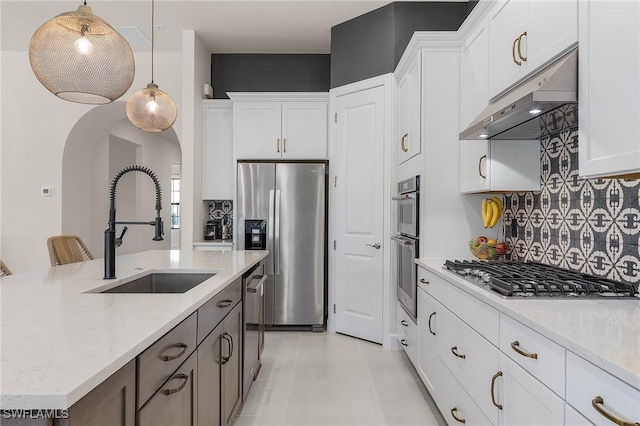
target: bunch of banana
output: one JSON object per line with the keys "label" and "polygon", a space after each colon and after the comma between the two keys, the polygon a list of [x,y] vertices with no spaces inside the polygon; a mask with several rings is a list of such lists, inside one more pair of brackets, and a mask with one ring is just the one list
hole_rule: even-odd
{"label": "bunch of banana", "polygon": [[482,200],[482,214],[483,224],[485,228],[492,228],[496,225],[502,214],[503,208],[503,204],[500,198],[494,196],[489,199],[486,198]]}

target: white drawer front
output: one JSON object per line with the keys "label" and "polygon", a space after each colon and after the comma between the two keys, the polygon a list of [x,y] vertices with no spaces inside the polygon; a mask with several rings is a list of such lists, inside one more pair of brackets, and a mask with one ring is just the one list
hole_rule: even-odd
{"label": "white drawer front", "polygon": [[534,331],[504,314],[500,314],[500,350],[506,354],[517,363],[556,393],[564,398],[565,388],[565,348]]}
{"label": "white drawer front", "polygon": [[493,375],[499,370],[499,350],[446,309],[442,309],[438,314],[437,354],[485,414],[496,425],[498,421],[498,413],[492,402],[490,387]]}
{"label": "white drawer front", "polygon": [[565,404],[565,426],[592,426],[594,423],[589,422],[586,418],[579,413],[569,404]]}
{"label": "white drawer front", "polygon": [[430,283],[422,286],[428,290],[426,291],[461,319],[497,347],[499,344],[499,312],[494,308],[461,290],[444,280],[428,271],[424,271],[424,278]]}
{"label": "white drawer front", "polygon": [[397,309],[397,329],[403,329],[408,336],[415,342],[419,341],[417,325],[415,321],[409,316],[398,302]]}
{"label": "white drawer front", "polygon": [[566,400],[579,412],[596,425],[609,426],[614,424],[592,406],[595,398],[600,397],[604,403],[596,404],[599,409],[611,414],[620,419],[631,423],[640,422],[640,391],[609,374],[603,370],[571,352],[567,350],[567,393]]}
{"label": "white drawer front", "polygon": [[418,364],[418,347],[416,343],[410,338],[404,330],[399,330],[398,335],[398,339],[400,344],[408,356],[415,368],[417,368]]}
{"label": "white drawer front", "polygon": [[452,426],[457,425],[491,425],[491,423],[474,402],[472,398],[466,393],[464,389],[448,369],[438,356],[437,392],[436,397],[437,404],[448,425]]}

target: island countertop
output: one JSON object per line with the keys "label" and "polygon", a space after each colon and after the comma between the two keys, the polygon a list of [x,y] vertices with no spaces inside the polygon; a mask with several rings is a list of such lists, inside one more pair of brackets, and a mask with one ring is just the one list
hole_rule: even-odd
{"label": "island countertop", "polygon": [[501,297],[490,291],[472,283],[460,276],[444,268],[445,259],[429,259],[423,258],[416,261],[418,265],[439,276],[451,284],[468,293],[536,331],[634,387],[640,390],[640,299],[619,300],[569,300],[565,299],[547,300],[512,299]]}
{"label": "island countertop", "polygon": [[[0,281],[1,330],[0,341],[0,409],[66,409],[130,361],[267,255],[267,251],[208,251],[156,250],[117,257],[117,279],[103,280],[103,258],[4,277]],[[153,272],[162,270],[200,272],[216,272],[214,276],[184,294],[103,294],[96,292]]]}

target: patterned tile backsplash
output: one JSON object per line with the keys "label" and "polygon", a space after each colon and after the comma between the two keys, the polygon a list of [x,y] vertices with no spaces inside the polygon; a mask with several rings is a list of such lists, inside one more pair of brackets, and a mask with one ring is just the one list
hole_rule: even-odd
{"label": "patterned tile backsplash", "polygon": [[209,203],[209,220],[221,220],[222,225],[226,223],[229,227],[231,232],[233,229],[233,202],[230,200],[210,200]]}
{"label": "patterned tile backsplash", "polygon": [[543,131],[541,142],[541,191],[505,195],[505,209],[503,218],[506,224],[505,237],[510,246],[509,257],[514,260],[535,261],[625,282],[640,283],[640,180],[616,179],[578,179],[578,138],[577,105],[570,105],[551,112],[540,119]]}

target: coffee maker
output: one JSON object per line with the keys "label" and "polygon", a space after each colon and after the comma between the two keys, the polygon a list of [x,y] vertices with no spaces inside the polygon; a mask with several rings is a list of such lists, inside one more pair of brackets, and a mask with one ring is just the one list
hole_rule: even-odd
{"label": "coffee maker", "polygon": [[221,238],[221,225],[220,220],[208,220],[205,225],[205,231],[204,240],[215,240]]}

